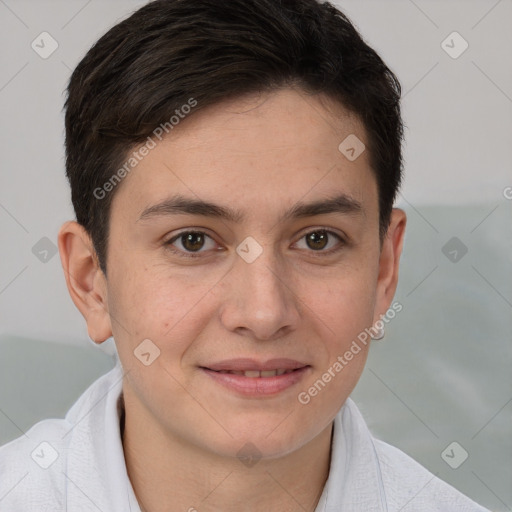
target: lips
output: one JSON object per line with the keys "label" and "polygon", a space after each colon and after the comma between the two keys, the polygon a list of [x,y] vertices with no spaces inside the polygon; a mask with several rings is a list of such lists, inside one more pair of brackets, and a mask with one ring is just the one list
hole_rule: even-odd
{"label": "lips", "polygon": [[279,358],[263,361],[257,361],[253,359],[236,359],[226,360],[199,367],[207,376],[231,391],[246,397],[271,397],[298,384],[311,370],[311,366],[296,360]]}
{"label": "lips", "polygon": [[[238,358],[236,359],[225,360],[203,366],[203,368],[219,372],[226,372],[242,374],[248,373],[247,377],[259,377],[279,375],[304,367],[308,365],[296,360],[285,358],[281,358],[271,359],[263,362],[248,358]],[[265,375],[266,372],[280,372],[273,374]]]}
{"label": "lips", "polygon": [[251,378],[271,377],[278,376],[295,371],[294,369],[285,369],[279,368],[281,369],[258,371],[260,370],[233,371],[235,370],[223,370],[217,372],[219,373],[239,375]]}

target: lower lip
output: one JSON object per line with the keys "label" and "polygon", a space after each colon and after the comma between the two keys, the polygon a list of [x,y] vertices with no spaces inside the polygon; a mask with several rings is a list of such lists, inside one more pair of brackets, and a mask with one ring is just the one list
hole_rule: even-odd
{"label": "lower lip", "polygon": [[239,393],[245,396],[257,397],[270,396],[275,395],[293,386],[302,380],[307,372],[311,369],[307,366],[289,373],[268,377],[246,377],[242,375],[218,372],[205,368],[200,369],[217,382],[229,389]]}

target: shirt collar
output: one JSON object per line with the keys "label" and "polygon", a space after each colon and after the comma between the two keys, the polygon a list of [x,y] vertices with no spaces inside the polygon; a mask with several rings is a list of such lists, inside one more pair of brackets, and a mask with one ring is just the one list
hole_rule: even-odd
{"label": "shirt collar", "polygon": [[87,393],[84,401],[77,407],[70,410],[66,418],[74,424],[70,441],[67,465],[66,503],[70,505],[67,512],[72,512],[91,509],[91,502],[101,510],[132,512],[141,512],[127,473],[121,436],[120,423],[123,408],[122,389],[124,372],[118,358],[116,366],[93,385],[98,384],[94,393]]}
{"label": "shirt collar", "polygon": [[386,512],[387,508],[379,462],[373,442],[373,438],[362,416],[354,402],[349,397],[334,419],[334,425],[331,446],[331,458],[329,475],[315,512],[331,512],[363,510],[367,512]]}
{"label": "shirt collar", "polygon": [[[124,372],[118,358],[116,365],[109,373],[98,379],[95,393],[86,394],[85,399],[71,409],[66,417],[74,426],[71,433],[66,473],[69,481],[66,486],[67,504],[77,504],[76,511],[91,506],[91,501],[102,510],[141,512],[127,471],[122,442],[121,425],[124,415],[124,404],[122,390]],[[379,463],[371,435],[355,403],[349,397],[334,419],[329,474],[315,512],[331,512],[361,510],[368,512],[387,512]],[[96,476],[91,478],[91,470]],[[68,508],[68,512],[74,512],[72,508]]]}

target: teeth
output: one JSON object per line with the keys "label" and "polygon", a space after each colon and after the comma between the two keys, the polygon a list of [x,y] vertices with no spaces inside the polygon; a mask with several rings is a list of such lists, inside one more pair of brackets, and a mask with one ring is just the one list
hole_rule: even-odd
{"label": "teeth", "polygon": [[244,374],[243,375],[247,377],[255,378],[256,377],[260,377],[260,372],[258,371],[246,371],[242,373]]}
{"label": "teeth", "polygon": [[226,373],[232,374],[239,375],[251,378],[270,377],[283,375],[283,374],[295,371],[291,369],[287,370],[283,369],[276,369],[274,370],[259,371],[255,370],[242,371],[220,370],[219,373],[227,374]]}

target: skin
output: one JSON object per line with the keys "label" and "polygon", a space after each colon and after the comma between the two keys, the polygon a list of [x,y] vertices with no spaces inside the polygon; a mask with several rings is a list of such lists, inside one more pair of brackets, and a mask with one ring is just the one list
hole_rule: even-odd
{"label": "skin", "polygon": [[[360,332],[372,326],[390,306],[396,287],[406,219],[404,211],[394,208],[387,235],[380,245],[377,185],[365,151],[351,163],[337,148],[350,133],[368,142],[362,122],[326,97],[307,95],[301,90],[287,88],[262,95],[235,99],[200,110],[185,119],[137,165],[116,189],[111,212],[106,278],[100,269],[89,235],[75,222],[64,223],[59,234],[59,248],[70,295],[86,320],[90,337],[99,344],[113,335],[125,374],[123,382],[126,416],[123,443],[128,472],[141,507],[147,511],[225,511],[314,510],[329,473],[332,421],[359,379],[367,357],[368,345],[306,405],[299,403],[297,394],[308,389],[350,346]],[[198,366],[234,357],[249,357],[262,360],[278,357],[297,359],[311,366],[300,382],[273,396],[244,398],[212,381]],[[196,214],[152,215],[140,220],[141,212],[176,193],[240,210],[245,219],[235,222]],[[322,200],[342,193],[361,205],[358,211],[330,213],[280,221],[281,214],[296,204]],[[254,238],[264,251],[253,263],[247,263],[235,250],[248,235]],[[134,356],[134,350],[146,338],[159,348],[160,355],[147,367]],[[251,468],[242,463],[236,453],[250,441],[261,457]],[[164,244],[186,229],[201,230],[209,236],[187,245],[180,236],[170,245]],[[306,235],[323,229],[333,232],[323,244],[308,245]],[[178,256],[191,248],[199,247],[199,257]]]}

